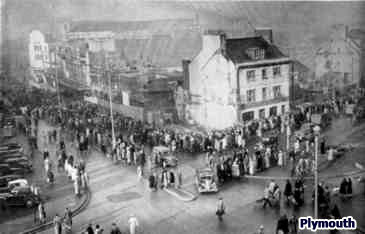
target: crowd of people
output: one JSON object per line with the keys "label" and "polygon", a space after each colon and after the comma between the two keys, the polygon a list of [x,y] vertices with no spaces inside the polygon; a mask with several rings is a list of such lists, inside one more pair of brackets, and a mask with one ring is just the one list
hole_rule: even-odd
{"label": "crowd of people", "polygon": [[[206,164],[216,172],[218,181],[222,183],[235,177],[240,177],[246,175],[253,175],[274,166],[282,167],[288,165],[292,176],[297,176],[292,187],[290,179],[286,182],[283,194],[287,203],[298,207],[304,204],[304,183],[301,178],[313,171],[313,139],[297,137],[289,152],[285,152],[278,139],[279,135],[289,129],[290,133],[296,129],[300,128],[303,123],[310,122],[311,109],[305,109],[283,116],[273,116],[267,119],[253,122],[221,131],[201,132],[195,131],[181,131],[168,126],[160,127],[114,113],[115,142],[111,131],[112,125],[107,111],[93,104],[73,100],[63,104],[62,108],[56,105],[54,98],[33,98],[38,96],[32,95],[31,102],[18,102],[19,109],[27,118],[28,122],[24,129],[28,136],[31,148],[38,149],[36,138],[41,137],[44,142],[59,143],[57,153],[57,169],[64,171],[74,183],[75,194],[80,195],[80,188],[88,189],[88,180],[84,160],[91,149],[98,149],[107,157],[124,165],[136,165],[139,178],[144,174],[143,169],[147,159],[145,147],[151,147],[162,145],[168,147],[172,153],[184,152],[195,153],[206,153]],[[149,183],[152,190],[158,189],[159,182],[162,188],[172,185],[181,185],[181,171],[175,173],[162,166],[161,176],[157,176],[155,171],[150,170]],[[281,195],[281,188],[272,180],[265,188],[263,199],[263,208],[268,205],[272,207],[280,205]],[[54,183],[54,178],[53,168],[49,159],[49,152],[44,150],[44,165],[47,182]],[[47,132],[37,133],[37,124],[39,119],[45,119],[51,124],[57,127]],[[330,204],[329,191],[327,186],[320,184],[319,193],[320,204]],[[296,221],[283,216],[279,220],[277,228],[285,233],[290,229],[289,223]],[[340,194],[352,194],[351,179],[344,179],[340,186]],[[61,233],[62,226],[71,227],[72,223],[63,224],[65,219],[56,215],[54,221],[56,233]],[[66,153],[65,141],[74,142],[78,150],[77,157]],[[85,233],[102,233],[103,229],[98,225],[89,225]],[[262,140],[251,150],[247,147],[247,141],[257,137]],[[336,106],[329,110],[327,105],[321,105],[322,111],[336,111]],[[119,228],[113,224],[112,233],[120,233]],[[138,221],[130,220],[130,226],[138,227]],[[321,153],[325,152],[325,142],[321,141]],[[272,135],[265,141],[265,135]]]}

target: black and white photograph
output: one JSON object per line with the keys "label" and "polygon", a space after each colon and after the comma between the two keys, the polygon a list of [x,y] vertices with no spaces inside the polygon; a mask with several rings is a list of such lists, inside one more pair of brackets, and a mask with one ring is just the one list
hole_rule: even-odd
{"label": "black and white photograph", "polygon": [[365,1],[329,1],[151,0],[0,0],[0,234],[311,234],[365,234]]}

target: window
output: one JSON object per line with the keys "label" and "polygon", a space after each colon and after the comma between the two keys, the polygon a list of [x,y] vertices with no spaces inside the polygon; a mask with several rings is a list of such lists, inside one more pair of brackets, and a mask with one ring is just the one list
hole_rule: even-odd
{"label": "window", "polygon": [[282,97],[281,96],[281,87],[279,86],[274,86],[273,89],[273,94],[274,98]]}
{"label": "window", "polygon": [[262,69],[262,79],[264,80],[268,79],[267,74],[267,73],[266,69]]}
{"label": "window", "polygon": [[248,90],[247,93],[247,102],[255,102],[256,98],[255,91],[253,88],[252,90]]}
{"label": "window", "polygon": [[250,82],[255,81],[255,70],[251,70],[247,71],[247,82]]}
{"label": "window", "polygon": [[35,51],[41,51],[42,49],[40,45],[35,45],[34,48]]}
{"label": "window", "polygon": [[250,112],[246,112],[242,113],[242,120],[245,121],[249,121],[254,119],[254,112],[252,111],[248,111]]}
{"label": "window", "polygon": [[267,98],[267,88],[265,87],[266,88],[262,88],[262,100],[266,100]]}
{"label": "window", "polygon": [[273,68],[273,72],[274,78],[276,76],[280,76],[281,74],[281,70],[280,66],[277,66]]}
{"label": "window", "polygon": [[40,54],[36,54],[35,57],[36,60],[43,60],[43,56]]}
{"label": "window", "polygon": [[260,119],[264,119],[265,117],[265,109],[260,109],[259,112],[259,117]]}
{"label": "window", "polygon": [[251,59],[256,60],[264,59],[265,57],[265,50],[261,48],[251,48],[246,51],[248,55],[249,55]]}
{"label": "window", "polygon": [[282,105],[281,108],[281,113],[284,114],[285,114],[285,105]]}
{"label": "window", "polygon": [[350,73],[346,72],[344,74],[344,84],[346,85],[350,83]]}
{"label": "window", "polygon": [[269,111],[270,116],[276,116],[277,114],[277,108],[278,107],[274,106],[270,108]]}

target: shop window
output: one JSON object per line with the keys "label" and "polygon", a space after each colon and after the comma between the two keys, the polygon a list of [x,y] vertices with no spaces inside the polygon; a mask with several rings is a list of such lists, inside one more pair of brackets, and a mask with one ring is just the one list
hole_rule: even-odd
{"label": "shop window", "polygon": [[284,114],[285,114],[285,105],[282,105],[281,108],[281,113]]}
{"label": "shop window", "polygon": [[277,108],[278,107],[274,106],[270,108],[269,111],[270,116],[276,116],[277,114]]}
{"label": "shop window", "polygon": [[260,109],[259,112],[259,117],[260,119],[264,119],[265,117],[265,109]]}
{"label": "shop window", "polygon": [[242,115],[242,120],[245,121],[249,121],[254,119],[254,111],[250,111],[248,112],[244,112]]}

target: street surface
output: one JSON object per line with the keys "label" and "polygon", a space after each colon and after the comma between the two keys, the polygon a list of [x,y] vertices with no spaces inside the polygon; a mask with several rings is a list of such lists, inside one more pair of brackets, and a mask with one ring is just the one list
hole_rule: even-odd
{"label": "street surface", "polygon": [[[306,204],[297,211],[292,208],[282,204],[281,210],[269,208],[263,209],[262,204],[255,201],[262,197],[266,179],[243,179],[225,184],[217,194],[199,195],[196,200],[189,202],[184,202],[162,190],[151,192],[148,187],[146,179],[138,180],[135,166],[124,166],[116,164],[97,151],[93,151],[87,158],[86,169],[89,175],[92,196],[91,201],[86,210],[74,218],[73,229],[75,233],[81,232],[89,223],[98,224],[108,233],[114,221],[125,232],[128,228],[128,217],[132,214],[138,216],[142,233],[202,233],[254,233],[260,225],[264,225],[266,234],[274,232],[279,215],[285,213],[290,215],[294,213],[298,216],[312,215],[313,211],[310,198],[312,189],[312,182],[306,182]],[[183,174],[183,189],[197,194],[194,183],[194,177],[195,169],[203,166],[205,162],[205,155],[178,154],[180,165]],[[355,198],[344,202],[337,198],[342,216],[353,215],[359,224],[365,225],[365,200],[364,195],[356,195],[362,192],[362,187],[353,179]],[[334,144],[349,141],[356,143],[362,142],[364,125],[353,128],[348,128],[346,120],[341,120],[328,131],[328,141]],[[51,199],[46,206],[52,216],[57,212],[62,215],[65,207],[74,204],[74,197],[71,183],[61,185],[50,194]],[[364,145],[330,165],[327,169],[321,172],[321,176],[335,175],[342,172],[357,171],[353,163],[365,154]],[[0,233],[18,233],[24,223],[23,219],[29,219],[30,215],[0,224]],[[223,197],[227,208],[223,223],[218,221],[215,212],[218,197]],[[289,172],[285,169],[273,168],[257,175],[262,176],[287,177]],[[325,179],[327,183],[338,185],[341,178]],[[42,120],[39,126],[40,132],[50,127]],[[34,180],[43,180],[42,176],[38,171],[34,176]],[[62,183],[62,175],[56,175],[56,183]],[[71,143],[67,142],[66,150],[70,153]],[[276,179],[282,190],[284,181]],[[38,161],[39,171],[43,171],[43,164]],[[52,228],[42,233],[53,233]],[[47,145],[48,149],[54,150],[54,146]],[[43,161],[41,156],[37,154],[38,160]],[[77,153],[72,149],[73,155]]]}

